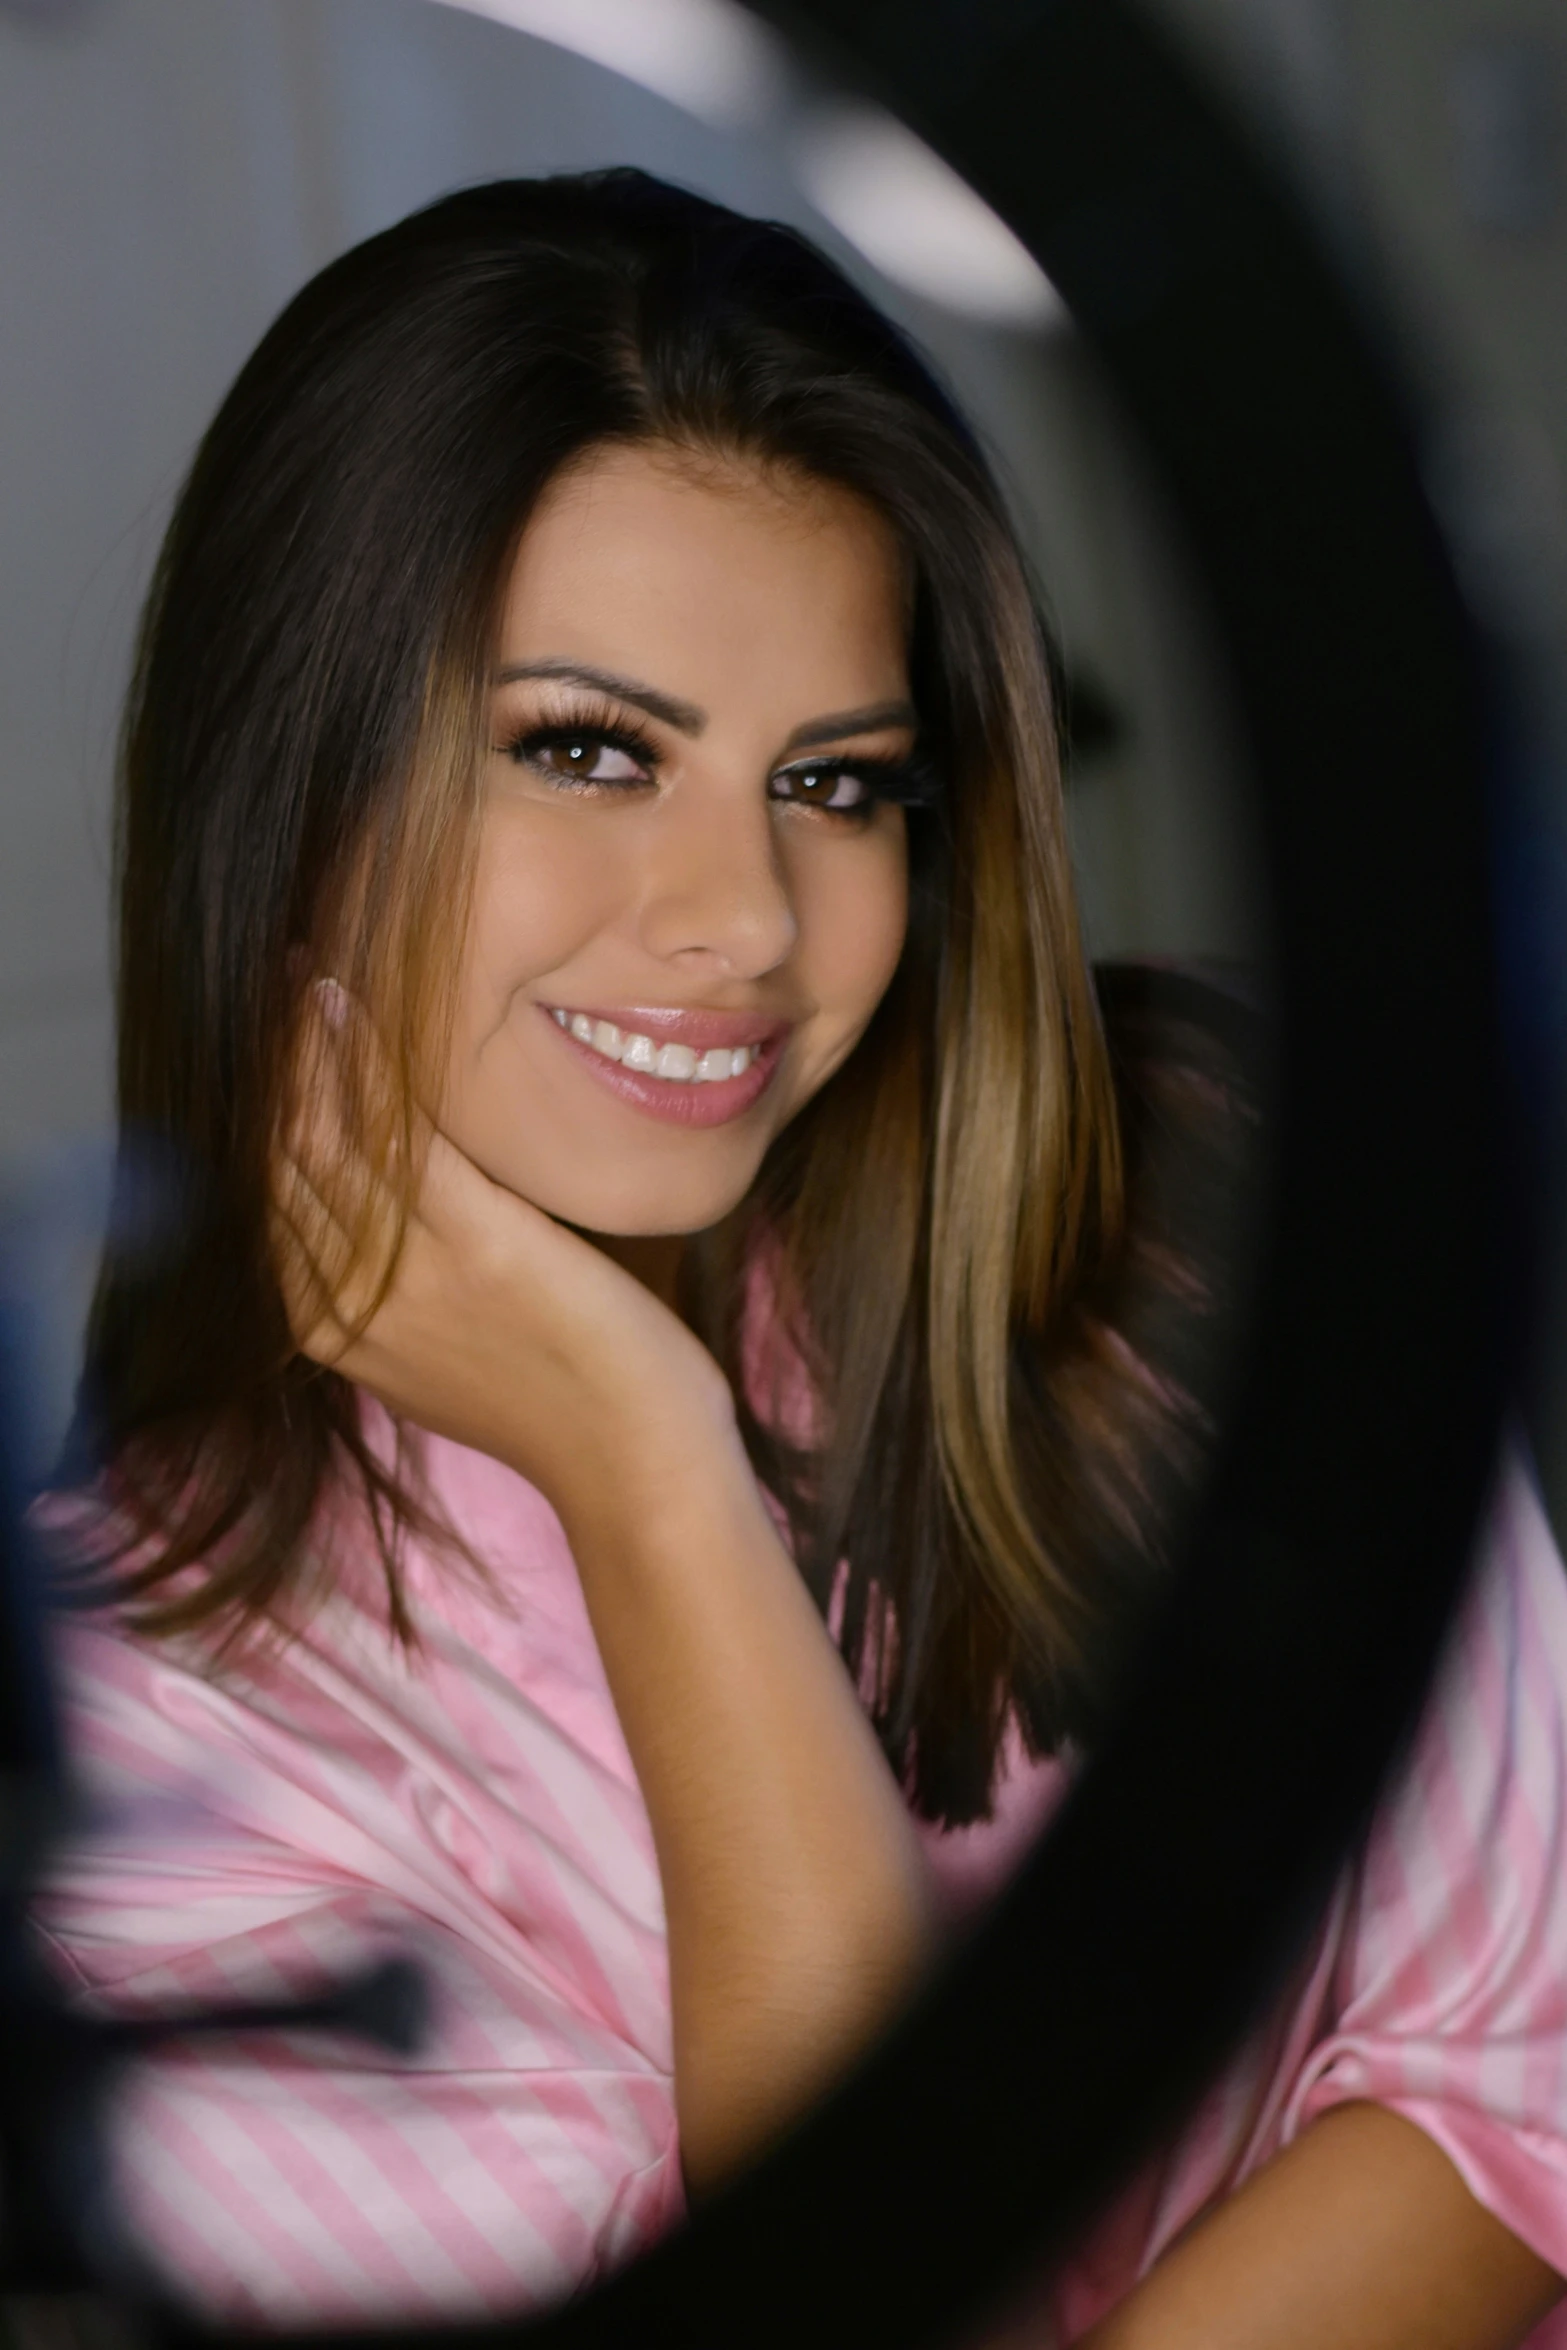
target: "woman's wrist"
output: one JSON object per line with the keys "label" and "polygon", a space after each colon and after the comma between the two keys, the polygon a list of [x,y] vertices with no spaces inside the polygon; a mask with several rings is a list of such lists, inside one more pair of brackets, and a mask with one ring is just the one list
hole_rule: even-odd
{"label": "woman's wrist", "polygon": [[554,1503],[583,1580],[616,1579],[704,1557],[728,1555],[759,1541],[782,1548],[729,1406],[704,1419],[688,1417],[677,1426],[622,1429],[611,1453],[581,1459],[557,1485]]}
{"label": "woman's wrist", "polygon": [[[576,1429],[546,1473],[549,1495],[580,1564],[587,1554],[615,1557],[659,1547],[677,1549],[695,1528],[726,1522],[750,1523],[767,1514],[738,1427],[732,1395],[716,1363],[709,1378],[700,1374],[658,1393],[620,1402],[592,1432]],[[530,1429],[517,1454],[536,1453],[535,1431]],[[523,1456],[511,1464],[542,1482]]]}

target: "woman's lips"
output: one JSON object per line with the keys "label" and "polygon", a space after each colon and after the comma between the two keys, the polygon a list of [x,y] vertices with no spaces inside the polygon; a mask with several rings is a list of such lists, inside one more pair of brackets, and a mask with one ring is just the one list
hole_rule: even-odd
{"label": "woman's lips", "polygon": [[[703,1129],[724,1124],[747,1111],[768,1087],[791,1033],[791,1023],[761,1016],[661,1007],[586,1007],[539,1005],[558,1039],[612,1092],[629,1105],[665,1122]],[[681,1066],[691,1059],[699,1068],[707,1056],[750,1050],[750,1062],[737,1076],[659,1075],[650,1069],[631,1067],[572,1030],[572,1020],[617,1032],[622,1048],[640,1037],[655,1049],[682,1047]]]}
{"label": "woman's lips", "polygon": [[766,1042],[788,1031],[791,1024],[780,1017],[661,1006],[639,1007],[599,1007],[576,1005],[547,1005],[546,1010],[614,1025],[624,1035],[643,1035],[660,1044],[671,1042],[684,1044],[699,1052],[713,1048],[733,1049]]}

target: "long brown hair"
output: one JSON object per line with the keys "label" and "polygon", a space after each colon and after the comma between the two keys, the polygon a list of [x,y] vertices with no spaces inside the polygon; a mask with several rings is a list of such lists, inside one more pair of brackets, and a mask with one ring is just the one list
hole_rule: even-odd
{"label": "long brown hair", "polygon": [[[940,804],[910,815],[912,916],[900,969],[858,1050],[775,1144],[747,1201],[687,1250],[683,1309],[731,1375],[755,1467],[786,1508],[800,1565],[825,1610],[846,1560],[839,1639],[919,1809],[953,1823],[984,1813],[1008,1714],[1036,1751],[1091,1733],[1108,1683],[1111,1634],[1156,1555],[1161,1475],[1179,1451],[1180,1400],[1124,1332],[1126,1174],[1112,1065],[1074,908],[1046,654],[1022,558],[977,442],[912,348],[806,240],[629,171],[482,186],[444,200],[346,254],[299,293],[248,362],[198,451],[150,593],[124,735],[120,843],[118,1112],[128,1141],[151,1139],[184,1188],[161,1247],[107,1257],[90,1325],[81,1419],[107,1472],[120,1590],[144,1634],[282,1621],[303,1587],[326,1492],[358,1487],[375,1531],[393,1625],[410,1637],[397,1566],[406,1530],[440,1532],[419,1486],[416,1431],[389,1461],[364,1438],[354,1388],[293,1348],[269,1228],[271,1160],[297,1057],[303,985],[328,968],[371,1006],[400,1076],[392,1095],[355,1097],[371,1152],[409,1168],[409,1108],[427,1079],[463,929],[496,602],[521,530],[550,478],[594,444],[656,441],[750,457],[849,487],[891,522],[914,578],[911,674]],[[811,1439],[772,1404],[746,1325],[763,1266],[778,1340],[806,1369],[817,1409]]]}

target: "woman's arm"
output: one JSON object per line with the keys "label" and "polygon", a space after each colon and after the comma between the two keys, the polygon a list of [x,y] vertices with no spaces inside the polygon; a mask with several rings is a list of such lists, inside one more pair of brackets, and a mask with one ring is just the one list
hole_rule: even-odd
{"label": "woman's arm", "polygon": [[[491,1182],[438,1135],[431,1136],[421,1198],[390,1290],[357,1334],[351,1297],[323,1313],[320,1291],[296,1284],[295,1319],[303,1349],[357,1379],[408,1419],[505,1461],[544,1491],[566,1527],[609,1684],[653,1827],[668,1918],[677,2103],[685,2178],[695,2192],[716,2183],[813,2097],[889,2015],[932,1944],[935,1909],[915,1828],[845,1668],[764,1506],[738,1434],[731,1396],[716,1364],[674,1314],[601,1252]],[[317,1149],[297,1213],[326,1218],[330,1149]]]}
{"label": "woman's arm", "polygon": [[705,1469],[642,1510],[616,1494],[570,1512],[567,1526],[603,1662],[653,1827],[668,1920],[677,2104],[685,2179],[696,2194],[717,2181],[812,2097],[873,2033],[911,1982],[932,1938],[934,1913],[925,1865],[905,1804],[819,1615],[762,1505],[739,1441],[713,1443]]}
{"label": "woman's arm", "polygon": [[1563,2280],[1471,2195],[1450,2160],[1423,2130],[1386,2107],[1355,2101],[1334,2108],[1169,2250],[1138,2288],[1086,2338],[1081,2350],[1503,2350],[1518,2342],[1563,2293]]}

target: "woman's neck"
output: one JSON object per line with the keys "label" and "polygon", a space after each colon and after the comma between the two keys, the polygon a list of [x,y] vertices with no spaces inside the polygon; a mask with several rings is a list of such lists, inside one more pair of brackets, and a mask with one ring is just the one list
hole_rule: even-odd
{"label": "woman's neck", "polygon": [[635,1278],[671,1310],[675,1311],[678,1277],[685,1246],[684,1234],[615,1236],[584,1233],[596,1246]]}

